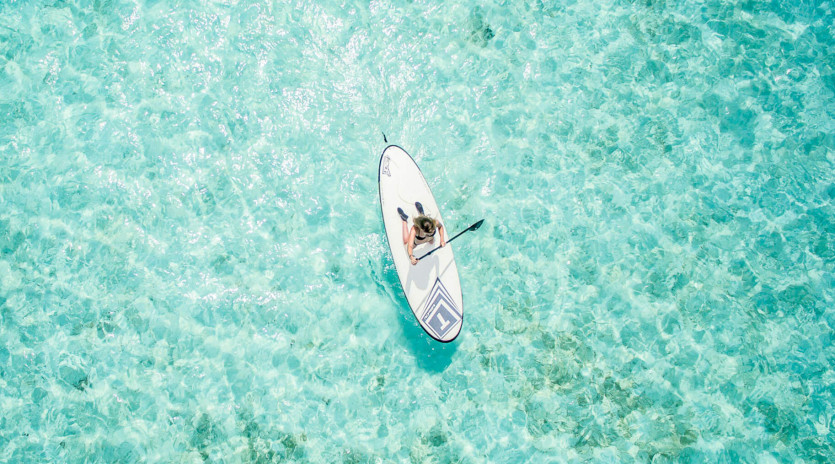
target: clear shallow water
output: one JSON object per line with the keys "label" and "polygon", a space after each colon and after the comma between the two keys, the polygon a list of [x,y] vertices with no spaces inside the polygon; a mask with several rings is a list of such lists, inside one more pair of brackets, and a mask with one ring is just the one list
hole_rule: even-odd
{"label": "clear shallow water", "polygon": [[[835,254],[835,59],[832,2],[488,2],[480,7],[448,3],[104,2],[3,2],[0,12],[0,462],[217,462],[831,462],[835,457],[833,258]],[[464,330],[455,344],[439,345],[421,332],[402,298],[380,224],[375,177],[383,133],[417,157],[454,232],[485,216],[485,227],[455,243],[466,306]]]}

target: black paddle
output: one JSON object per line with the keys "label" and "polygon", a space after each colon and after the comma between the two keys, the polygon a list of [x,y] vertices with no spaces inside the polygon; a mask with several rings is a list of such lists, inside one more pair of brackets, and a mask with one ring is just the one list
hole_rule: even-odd
{"label": "black paddle", "polygon": [[[485,219],[482,219],[477,222],[473,224],[466,229],[460,232],[446,242],[448,244],[461,235],[469,231],[473,231],[477,230],[481,226]],[[443,248],[440,245],[427,253],[416,259],[419,261],[424,258],[430,255],[441,248]]]}

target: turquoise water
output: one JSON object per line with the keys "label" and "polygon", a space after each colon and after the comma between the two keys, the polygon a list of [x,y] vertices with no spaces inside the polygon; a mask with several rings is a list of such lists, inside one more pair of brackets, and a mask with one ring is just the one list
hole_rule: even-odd
{"label": "turquoise water", "polygon": [[[835,310],[835,3],[828,1],[627,1],[351,2],[4,1],[0,12],[0,462],[415,462],[508,463],[643,462],[832,462],[835,458]],[[453,233],[484,217],[486,225],[454,242],[466,305],[463,333],[449,346],[433,342],[418,326],[403,299],[382,229],[375,181],[383,133],[418,159]]]}

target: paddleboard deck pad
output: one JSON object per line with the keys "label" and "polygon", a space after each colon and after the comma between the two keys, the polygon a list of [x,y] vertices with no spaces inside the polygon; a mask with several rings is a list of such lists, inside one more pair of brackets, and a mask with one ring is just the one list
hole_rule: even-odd
{"label": "paddleboard deck pad", "polygon": [[[399,146],[391,145],[386,147],[381,156],[378,175],[380,202],[385,229],[393,260],[407,301],[420,326],[433,338],[441,342],[449,342],[457,338],[463,324],[463,301],[459,277],[452,249],[449,244],[412,266],[403,237],[402,220],[397,211],[398,206],[409,216],[407,223],[407,233],[411,228],[413,219],[418,213],[414,202],[420,202],[426,214],[444,224],[444,237],[448,239],[447,229],[433,195],[421,171],[411,156]],[[434,242],[416,245],[413,251],[414,257],[420,257],[441,244],[437,234]]]}

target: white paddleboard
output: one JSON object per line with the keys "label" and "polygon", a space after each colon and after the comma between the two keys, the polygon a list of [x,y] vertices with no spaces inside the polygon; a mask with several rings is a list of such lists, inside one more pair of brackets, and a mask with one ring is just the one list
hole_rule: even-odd
{"label": "white paddleboard", "polygon": [[[447,225],[443,222],[436,202],[425,179],[416,163],[406,151],[395,145],[390,145],[382,153],[378,175],[380,200],[383,220],[394,263],[405,295],[411,309],[422,328],[434,339],[443,342],[449,342],[457,338],[463,324],[463,301],[459,277],[450,243],[412,266],[402,235],[402,221],[397,211],[398,206],[408,215],[407,232],[411,228],[413,218],[418,214],[414,202],[420,202],[427,215],[441,222],[444,227],[445,239],[449,239]],[[436,235],[435,242],[416,245],[413,251],[415,257],[420,257],[440,245],[440,238]]]}

